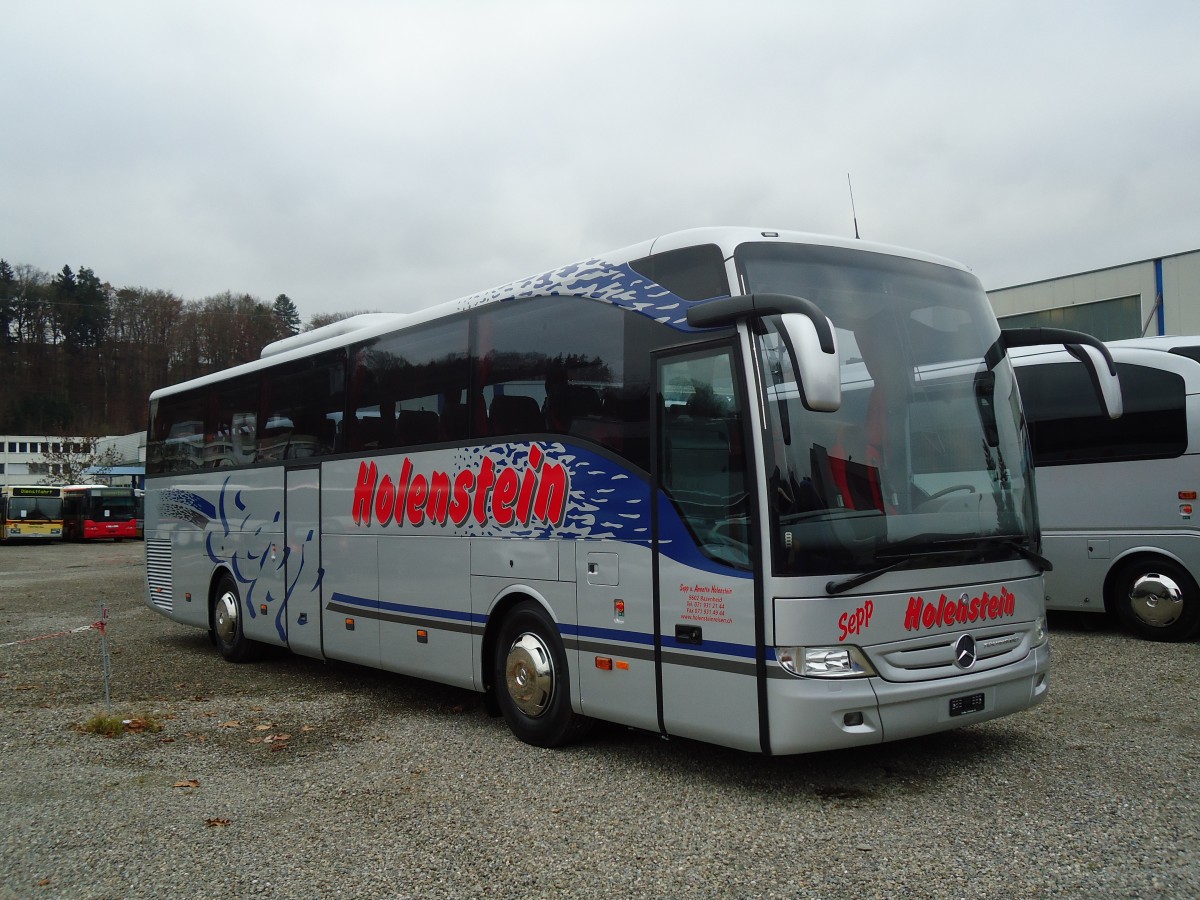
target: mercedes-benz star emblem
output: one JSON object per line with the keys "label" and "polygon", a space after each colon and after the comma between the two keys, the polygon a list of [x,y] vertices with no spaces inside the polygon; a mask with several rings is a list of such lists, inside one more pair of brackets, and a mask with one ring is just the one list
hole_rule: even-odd
{"label": "mercedes-benz star emblem", "polygon": [[977,657],[977,651],[975,639],[969,634],[963,634],[953,644],[955,665],[962,669],[969,669],[975,664]]}

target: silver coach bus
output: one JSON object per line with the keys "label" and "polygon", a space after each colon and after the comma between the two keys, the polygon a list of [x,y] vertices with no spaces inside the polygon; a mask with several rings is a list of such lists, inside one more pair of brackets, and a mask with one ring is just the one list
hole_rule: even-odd
{"label": "silver coach bus", "polygon": [[1039,538],[1027,437],[1006,347],[1044,340],[1078,340],[1115,415],[1120,395],[1101,344],[1077,333],[1001,332],[978,280],[962,266],[937,257],[865,242],[745,228],[714,228],[672,234],[409,315],[378,315],[350,320],[268,346],[257,361],[151,394],[146,491],[147,603],[175,621],[209,630],[226,659],[246,661],[265,643],[476,689],[524,742],[551,747],[579,736],[593,719],[765,753],[785,754],[867,744],[925,734],[1024,710],[1045,698],[1049,660]]}
{"label": "silver coach bus", "polygon": [[1045,555],[1054,563],[1053,571],[1046,574],[1047,606],[1051,609],[1109,612],[1134,633],[1153,640],[1180,641],[1195,635],[1200,625],[1200,502],[1200,337],[1165,337],[1108,342],[1122,385],[1124,415],[1115,421],[1101,412],[1086,367],[1064,350],[1017,349],[1013,356],[1032,441]]}

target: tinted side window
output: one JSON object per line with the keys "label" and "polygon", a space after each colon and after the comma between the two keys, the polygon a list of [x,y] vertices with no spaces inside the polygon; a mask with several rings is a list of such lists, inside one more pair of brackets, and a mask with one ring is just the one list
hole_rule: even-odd
{"label": "tinted side window", "polygon": [[420,445],[467,438],[471,433],[467,411],[468,389],[468,321],[464,319],[386,336],[352,350],[347,448],[353,451]]}
{"label": "tinted side window", "polygon": [[316,457],[329,454],[340,448],[340,430],[344,400],[345,370],[345,357],[342,350],[280,366],[264,373],[263,410],[256,459],[262,461]]}
{"label": "tinted side window", "polygon": [[152,475],[200,468],[203,463],[205,404],[204,394],[188,393],[168,396],[151,402],[147,455],[147,473]]}
{"label": "tinted side window", "polygon": [[715,245],[701,245],[657,254],[632,261],[629,266],[640,274],[661,285],[684,300],[695,301],[730,295],[722,251]]}
{"label": "tinted side window", "polygon": [[260,374],[253,374],[220,383],[209,388],[206,406],[204,444],[201,465],[207,469],[253,463],[259,458],[259,446]]}
{"label": "tinted side window", "polygon": [[610,449],[649,471],[650,353],[659,343],[676,336],[646,317],[627,313],[612,305],[573,298],[550,298],[506,303],[480,313],[477,325],[477,378],[479,399],[486,412],[487,433],[495,437],[552,434],[571,436]]}
{"label": "tinted side window", "polygon": [[1117,363],[1123,398],[1124,414],[1115,421],[1103,414],[1083,364],[1073,363],[1019,366],[1017,372],[1021,395],[1029,425],[1035,465],[1047,465],[1175,457],[1186,451],[1187,443],[1184,382],[1180,376],[1153,368]]}

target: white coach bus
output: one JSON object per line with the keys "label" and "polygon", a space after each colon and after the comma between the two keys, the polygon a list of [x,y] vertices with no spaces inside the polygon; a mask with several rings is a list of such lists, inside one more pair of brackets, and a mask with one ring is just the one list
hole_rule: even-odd
{"label": "white coach bus", "polygon": [[1045,554],[1055,568],[1046,578],[1048,608],[1111,613],[1134,633],[1153,640],[1182,641],[1200,630],[1200,521],[1200,455],[1200,337],[1155,337],[1107,343],[1119,372],[1125,415],[1113,421],[1101,412],[1085,366],[1064,351],[1021,349],[1013,355],[1032,440]]}
{"label": "white coach bus", "polygon": [[[478,690],[522,741],[550,747],[578,737],[593,719],[765,753],[797,753],[907,738],[1024,710],[1045,697],[1049,656],[1030,455],[1005,341],[978,280],[957,263],[859,241],[724,227],[673,234],[419,312],[358,317],[269,345],[257,361],[152,393],[146,501],[147,603],[175,621],[210,630],[220,654],[236,662],[271,644],[319,659],[345,660]],[[1116,388],[1100,350],[1084,348],[1109,396]],[[1033,341],[1028,331],[1011,335],[1007,347]]]}

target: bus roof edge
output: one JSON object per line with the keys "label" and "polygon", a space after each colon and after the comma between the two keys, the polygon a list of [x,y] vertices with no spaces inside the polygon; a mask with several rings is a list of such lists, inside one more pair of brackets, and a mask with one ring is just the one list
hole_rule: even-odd
{"label": "bus roof edge", "polygon": [[316,343],[327,339],[391,321],[397,322],[407,316],[402,313],[365,313],[346,318],[315,329],[275,341],[264,346],[260,354],[260,358],[267,358],[294,349]]}

